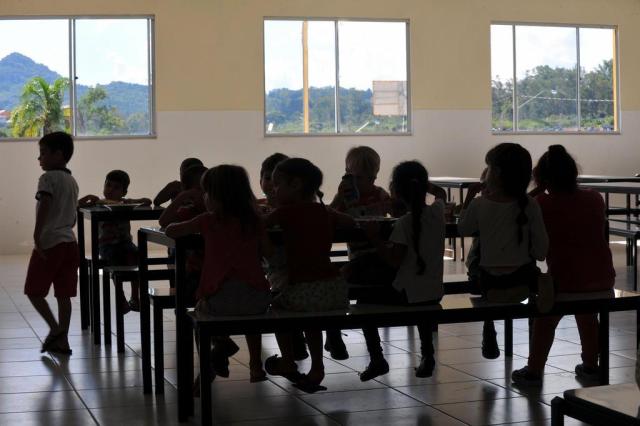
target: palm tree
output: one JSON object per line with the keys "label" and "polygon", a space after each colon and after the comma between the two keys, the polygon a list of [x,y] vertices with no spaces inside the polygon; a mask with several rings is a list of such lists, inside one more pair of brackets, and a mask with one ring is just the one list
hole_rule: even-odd
{"label": "palm tree", "polygon": [[16,137],[35,137],[58,130],[63,130],[65,126],[63,108],[63,102],[66,90],[70,81],[66,78],[58,78],[50,85],[43,77],[34,77],[25,84],[21,97],[21,101],[12,114],[11,121],[12,134]]}

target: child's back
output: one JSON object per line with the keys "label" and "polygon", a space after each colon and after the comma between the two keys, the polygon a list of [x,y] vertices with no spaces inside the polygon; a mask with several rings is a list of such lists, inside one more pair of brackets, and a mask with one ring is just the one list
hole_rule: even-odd
{"label": "child's back", "polygon": [[517,219],[522,211],[517,201],[507,202],[491,200],[487,197],[481,197],[473,200],[461,218],[458,228],[461,235],[471,235],[478,234],[480,249],[480,266],[488,272],[498,275],[510,272],[523,265],[530,263],[534,260],[544,260],[548,245],[548,240],[540,208],[533,198],[527,196],[527,206],[523,209],[528,221],[522,226],[522,240],[519,242]]}
{"label": "child's back", "polygon": [[393,285],[398,291],[405,289],[408,303],[418,303],[428,301],[436,301],[441,299],[444,293],[443,288],[443,262],[445,231],[444,208],[444,202],[439,199],[432,204],[423,206],[420,222],[419,252],[425,263],[425,268],[422,275],[418,275],[416,270],[417,256],[413,239],[414,234],[413,215],[409,213],[398,219],[390,238],[391,242],[404,245],[408,248],[405,256],[397,272]]}

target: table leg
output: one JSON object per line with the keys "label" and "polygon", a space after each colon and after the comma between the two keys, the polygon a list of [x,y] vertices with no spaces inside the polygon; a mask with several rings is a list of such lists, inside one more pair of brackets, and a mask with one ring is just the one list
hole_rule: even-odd
{"label": "table leg", "polygon": [[110,294],[110,290],[111,280],[110,273],[107,273],[103,267],[102,291],[103,291],[102,298],[103,296],[103,317],[104,337],[104,341],[105,345],[111,345],[111,317]]}
{"label": "table leg", "polygon": [[609,385],[609,312],[605,310],[600,311],[599,332],[600,363],[599,368],[599,377],[600,385]]}
{"label": "table leg", "polygon": [[77,233],[80,258],[79,283],[80,311],[81,325],[81,329],[84,330],[88,329],[90,321],[89,318],[88,284],[88,266],[85,251],[84,216],[80,213],[78,213],[77,220]]}
{"label": "table leg", "polygon": [[101,341],[100,318],[100,304],[99,281],[100,280],[99,273],[100,266],[98,234],[98,221],[91,219],[91,247],[92,259],[91,263],[92,267],[91,276],[91,300],[92,330],[94,334],[94,344],[100,345]]}
{"label": "table leg", "polygon": [[148,266],[148,251],[146,234],[142,231],[138,231],[138,240],[139,262],[138,266],[139,272],[139,287],[140,309],[141,348],[142,356],[143,392],[147,394],[152,392],[151,361],[151,348],[150,311],[148,289],[148,276],[147,272]]}
{"label": "table leg", "polygon": [[552,426],[564,426],[564,402],[563,398],[559,397],[554,397],[551,402],[551,420]]}
{"label": "table leg", "polygon": [[213,424],[211,393],[211,372],[210,368],[211,360],[211,340],[208,331],[200,329],[198,334],[199,336],[200,374],[200,387],[201,409],[201,424],[204,426],[209,426]]}
{"label": "table leg", "polygon": [[185,286],[185,250],[178,240],[175,247],[175,271],[176,279],[175,283],[176,295],[176,329],[177,381],[178,403],[178,418],[180,422],[187,421],[188,417],[193,413],[193,395],[192,391],[193,377],[193,339],[191,333],[191,328],[186,317],[186,295],[184,294]]}
{"label": "table leg", "polygon": [[505,329],[505,337],[504,335],[505,343],[505,356],[509,356],[509,357],[513,356],[513,319],[505,319],[504,323]]}
{"label": "table leg", "polygon": [[155,391],[155,395],[164,394],[164,364],[163,341],[163,309],[156,305],[153,306],[154,328],[154,355]]}

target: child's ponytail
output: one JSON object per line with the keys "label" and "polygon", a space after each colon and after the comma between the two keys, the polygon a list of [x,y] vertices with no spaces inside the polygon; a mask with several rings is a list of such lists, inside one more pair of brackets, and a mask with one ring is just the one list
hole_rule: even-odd
{"label": "child's ponytail", "polygon": [[511,143],[502,143],[491,149],[487,154],[485,160],[487,164],[491,169],[492,174],[505,195],[516,199],[520,210],[516,219],[518,243],[522,243],[523,239],[523,228],[528,222],[528,218],[526,214],[526,210],[528,203],[527,189],[531,179],[532,169],[532,161],[529,152],[519,144]]}
{"label": "child's ponytail", "polygon": [[420,252],[420,244],[422,229],[422,213],[424,209],[428,185],[429,187],[427,170],[417,161],[409,161],[398,164],[394,169],[392,175],[392,190],[409,206],[412,217],[412,245],[416,255],[417,275],[423,275],[426,268],[426,264]]}

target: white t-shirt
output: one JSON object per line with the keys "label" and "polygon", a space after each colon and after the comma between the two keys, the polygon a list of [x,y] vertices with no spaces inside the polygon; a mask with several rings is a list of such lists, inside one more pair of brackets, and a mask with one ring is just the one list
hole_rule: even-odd
{"label": "white t-shirt", "polygon": [[51,248],[60,243],[65,242],[74,242],[76,239],[73,229],[76,222],[76,214],[78,195],[78,186],[70,171],[66,169],[58,169],[45,172],[39,179],[36,197],[39,203],[44,193],[48,194],[51,198],[50,208],[42,230],[40,243],[42,249],[46,249]]}
{"label": "white t-shirt", "polygon": [[540,207],[534,199],[529,196],[525,212],[528,221],[522,228],[522,241],[518,243],[518,228],[516,219],[520,212],[520,208],[517,202],[499,202],[490,200],[484,197],[475,198],[463,213],[457,228],[461,236],[478,236],[480,247],[480,267],[496,276],[512,272],[519,267],[537,260],[541,261],[545,259],[549,242]]}
{"label": "white t-shirt", "polygon": [[416,262],[417,258],[413,242],[413,229],[411,213],[404,215],[396,222],[390,238],[391,242],[407,246],[407,253],[401,264],[392,286],[399,291],[405,290],[408,302],[415,303],[440,300],[444,294],[443,287],[443,263],[445,228],[444,209],[443,200],[437,200],[432,204],[424,207],[421,218],[421,229],[419,241],[420,254],[426,265],[423,275],[418,275]]}

